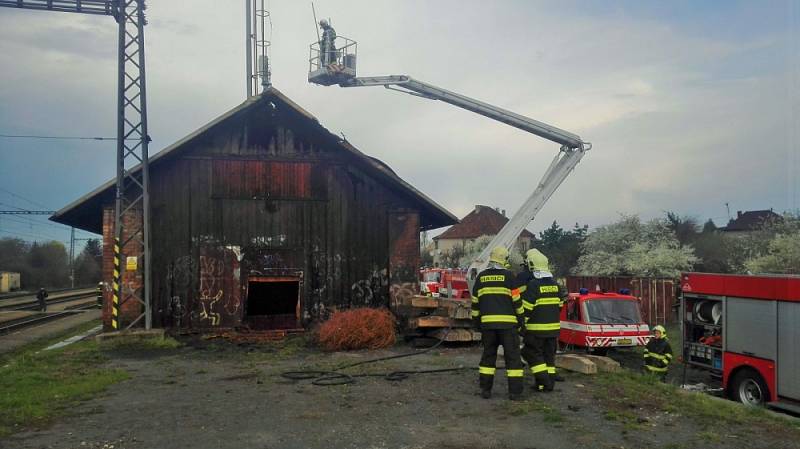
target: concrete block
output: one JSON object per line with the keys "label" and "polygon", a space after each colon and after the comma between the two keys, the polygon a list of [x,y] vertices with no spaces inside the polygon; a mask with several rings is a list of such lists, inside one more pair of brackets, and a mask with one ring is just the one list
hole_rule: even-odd
{"label": "concrete block", "polygon": [[608,372],[613,373],[622,371],[620,363],[606,356],[592,355],[587,354],[581,356],[588,359],[595,363],[599,372]]}
{"label": "concrete block", "polygon": [[592,361],[582,356],[571,354],[564,354],[562,355],[556,355],[556,365],[557,367],[584,374],[597,374],[597,365]]}

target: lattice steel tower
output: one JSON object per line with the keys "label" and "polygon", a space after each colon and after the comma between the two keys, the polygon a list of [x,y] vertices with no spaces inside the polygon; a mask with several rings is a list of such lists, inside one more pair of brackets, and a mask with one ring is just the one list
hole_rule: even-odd
{"label": "lattice steel tower", "polygon": [[[144,28],[146,24],[144,0],[0,0],[1,7],[113,16],[118,23],[118,87],[117,110],[117,145],[115,223],[112,326],[117,330],[134,326],[143,321],[145,328],[150,329],[152,325],[151,300],[151,271],[148,145],[145,70]],[[141,254],[143,259],[141,269],[142,282],[131,287],[124,285],[122,263],[126,254]],[[142,313],[127,323],[121,322],[120,308],[128,301],[136,301],[142,304]],[[133,170],[140,165],[138,172]]]}

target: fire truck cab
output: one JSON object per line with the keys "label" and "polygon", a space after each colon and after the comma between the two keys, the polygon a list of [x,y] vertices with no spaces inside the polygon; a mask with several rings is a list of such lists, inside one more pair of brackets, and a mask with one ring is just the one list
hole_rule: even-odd
{"label": "fire truck cab", "polygon": [[463,270],[453,269],[432,268],[420,270],[420,291],[423,295],[435,297],[445,297],[461,299],[467,299],[471,298],[466,278],[466,272]]}
{"label": "fire truck cab", "polygon": [[765,404],[794,412],[800,412],[800,322],[800,276],[767,276],[684,273],[681,278],[681,316],[684,360],[690,365],[708,370],[722,379],[722,387],[730,398],[746,404],[757,405]]}
{"label": "fire truck cab", "polygon": [[650,337],[649,325],[643,322],[639,299],[630,295],[630,291],[623,289],[618,293],[602,292],[590,292],[583,287],[578,293],[570,293],[561,311],[561,328],[559,342],[560,347],[580,347],[603,355],[611,347],[632,347],[645,345]]}

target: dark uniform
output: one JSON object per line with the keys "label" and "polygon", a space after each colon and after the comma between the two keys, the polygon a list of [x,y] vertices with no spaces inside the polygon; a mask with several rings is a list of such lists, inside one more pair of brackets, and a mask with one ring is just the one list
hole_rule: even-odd
{"label": "dark uniform", "polygon": [[672,360],[673,355],[671,347],[666,336],[659,339],[655,338],[650,339],[644,349],[644,367],[646,372],[657,375],[665,382],[669,364]]}
{"label": "dark uniform", "polygon": [[36,297],[38,301],[38,305],[40,309],[40,311],[45,312],[47,307],[46,300],[48,296],[48,295],[47,291],[43,288],[41,288],[37,294]]}
{"label": "dark uniform", "polygon": [[520,358],[519,339],[517,329],[523,322],[523,307],[518,295],[511,295],[514,288],[514,274],[508,270],[495,265],[483,271],[478,276],[472,290],[472,319],[482,332],[483,353],[479,365],[479,384],[484,397],[488,397],[492,388],[496,369],[496,363],[498,346],[503,345],[509,394],[512,399],[521,396],[523,385],[523,366]]}
{"label": "dark uniform", "polygon": [[533,275],[529,268],[525,265],[523,266],[523,270],[518,273],[515,279],[515,292],[521,297],[523,293],[527,290],[527,286],[528,282],[533,279]]}
{"label": "dark uniform", "polygon": [[320,56],[322,65],[325,66],[329,64],[336,63],[336,48],[335,46],[336,32],[331,26],[326,24],[327,25],[322,25],[323,31],[322,37],[320,43]]}
{"label": "dark uniform", "polygon": [[555,373],[555,355],[560,329],[560,308],[561,302],[559,285],[550,277],[538,279],[533,278],[528,282],[525,292],[521,295],[526,319],[524,341],[525,345],[522,351],[522,355],[529,365],[536,382],[536,388],[540,391],[552,391]]}

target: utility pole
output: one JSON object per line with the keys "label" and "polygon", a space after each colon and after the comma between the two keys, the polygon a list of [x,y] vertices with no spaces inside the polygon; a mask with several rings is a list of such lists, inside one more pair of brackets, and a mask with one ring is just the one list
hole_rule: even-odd
{"label": "utility pole", "polygon": [[75,272],[74,267],[74,258],[75,236],[75,231],[74,227],[71,227],[70,248],[69,258],[70,266],[70,274],[71,288],[74,288],[75,284],[74,280],[75,276],[74,277]]}
{"label": "utility pole", "polygon": [[[111,16],[115,18],[118,28],[117,152],[116,175],[113,302],[112,325],[114,331],[132,327],[143,321],[146,330],[152,327],[151,269],[149,188],[149,170],[147,112],[146,96],[144,27],[147,22],[145,16],[145,0],[0,0],[0,7]],[[141,266],[142,280],[141,285],[134,288],[127,287],[122,281],[124,273],[119,262],[128,254],[141,254],[143,259]],[[142,304],[142,313],[128,323],[121,323],[119,313],[123,304],[132,300]]]}

